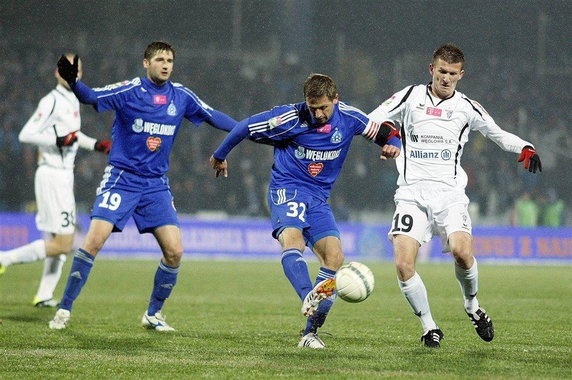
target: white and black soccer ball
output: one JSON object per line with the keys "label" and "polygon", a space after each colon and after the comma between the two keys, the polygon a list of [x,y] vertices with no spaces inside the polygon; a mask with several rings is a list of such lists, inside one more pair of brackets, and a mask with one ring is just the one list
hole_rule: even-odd
{"label": "white and black soccer ball", "polygon": [[363,301],[368,298],[374,288],[374,276],[371,270],[364,264],[357,262],[350,262],[350,263],[343,265],[337,272],[335,276],[335,283],[337,295],[344,300],[351,303],[355,303]]}

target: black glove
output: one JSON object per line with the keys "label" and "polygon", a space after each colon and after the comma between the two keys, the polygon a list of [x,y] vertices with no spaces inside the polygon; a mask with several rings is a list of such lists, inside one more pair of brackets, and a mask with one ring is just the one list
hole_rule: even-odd
{"label": "black glove", "polygon": [[102,152],[105,154],[109,154],[112,145],[112,141],[110,140],[97,140],[94,146],[94,150],[97,151]]}
{"label": "black glove", "polygon": [[65,55],[62,55],[57,63],[59,75],[69,84],[72,89],[77,79],[78,69],[78,63],[79,59],[78,55],[74,55],[73,63],[70,63],[68,59]]}
{"label": "black glove", "polygon": [[56,140],[56,145],[61,148],[61,147],[65,147],[73,145],[77,140],[77,132],[73,132],[61,137],[57,137]]}
{"label": "black glove", "polygon": [[518,162],[524,161],[525,170],[527,169],[531,172],[536,173],[537,169],[540,173],[542,170],[541,161],[536,151],[533,147],[529,146],[525,146],[522,150],[518,160]]}

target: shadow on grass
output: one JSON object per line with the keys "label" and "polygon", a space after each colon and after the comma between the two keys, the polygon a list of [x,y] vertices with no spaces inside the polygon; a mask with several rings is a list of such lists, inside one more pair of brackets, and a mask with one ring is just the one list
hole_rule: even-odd
{"label": "shadow on grass", "polygon": [[46,313],[39,313],[32,309],[31,311],[24,314],[0,315],[0,319],[2,319],[4,325],[6,322],[25,323],[33,323],[37,324],[38,322],[43,323],[47,323],[46,317]]}

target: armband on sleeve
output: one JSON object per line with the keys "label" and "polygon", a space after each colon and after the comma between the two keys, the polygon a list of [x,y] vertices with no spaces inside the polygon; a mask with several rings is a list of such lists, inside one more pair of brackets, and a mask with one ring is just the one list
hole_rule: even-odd
{"label": "armband on sleeve", "polygon": [[386,144],[390,140],[395,137],[400,138],[399,130],[392,122],[386,121],[381,124],[381,126],[377,132],[376,136],[374,137],[374,141],[377,145],[382,146]]}

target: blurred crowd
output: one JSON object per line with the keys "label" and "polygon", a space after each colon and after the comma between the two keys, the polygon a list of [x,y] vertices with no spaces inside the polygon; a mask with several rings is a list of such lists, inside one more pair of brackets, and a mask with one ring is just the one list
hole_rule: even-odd
{"label": "blurred crowd", "polygon": [[[472,132],[462,158],[462,164],[469,176],[467,192],[481,220],[493,220],[497,223],[510,223],[515,203],[524,192],[548,196],[548,189],[558,192],[564,203],[570,204],[571,182],[569,165],[571,141],[570,80],[560,81],[537,77],[530,62],[508,62],[492,54],[477,65],[467,67],[467,74],[458,89],[482,104],[502,128],[534,143],[543,161],[543,173],[532,176],[516,162],[517,155],[505,152],[477,132]],[[266,216],[265,189],[272,163],[272,148],[244,141],[229,157],[229,178],[216,180],[207,160],[226,134],[204,124],[198,128],[186,121],[179,133],[172,155],[169,175],[177,209],[180,213],[193,214],[206,211],[231,215]],[[0,211],[34,211],[33,179],[37,149],[18,142],[18,133],[33,112],[39,100],[55,86],[54,72],[56,59],[64,52],[39,43],[30,46],[2,47],[7,51],[18,51],[18,59],[5,61],[0,76],[0,205]],[[276,105],[303,101],[302,82],[313,69],[294,57],[283,57],[278,64],[258,65],[248,61],[229,58],[187,57],[182,53],[177,56],[173,80],[191,88],[203,101],[238,120]],[[397,174],[393,163],[379,160],[379,148],[364,139],[356,139],[332,195],[331,202],[339,220],[359,220],[363,214],[392,213]],[[343,69],[338,67],[330,74],[337,80],[342,100],[369,112],[404,85],[391,81],[390,74],[379,79],[356,64]],[[142,56],[146,43],[133,44],[132,51],[116,52],[111,60],[107,50],[91,50],[83,56],[85,84],[96,87],[143,75]],[[80,212],[89,212],[106,163],[101,155],[80,150],[76,162],[76,196]],[[109,138],[113,115],[109,113],[98,114],[90,107],[82,106],[82,129],[89,135],[99,138]],[[429,58],[424,56],[419,65],[425,70]],[[413,78],[405,83],[418,83]],[[364,92],[361,83],[370,89]]]}

